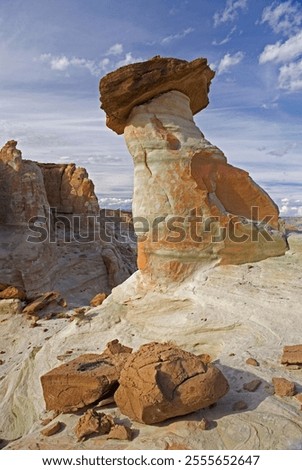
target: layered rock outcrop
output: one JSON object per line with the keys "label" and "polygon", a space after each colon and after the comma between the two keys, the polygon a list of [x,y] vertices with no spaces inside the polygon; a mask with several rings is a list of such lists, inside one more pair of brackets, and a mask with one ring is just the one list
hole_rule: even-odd
{"label": "layered rock outcrop", "polygon": [[57,212],[67,214],[92,215],[98,216],[100,210],[97,198],[94,191],[94,183],[89,179],[87,171],[79,166],[78,169],[74,163],[68,164],[37,163],[42,171],[48,202],[51,207],[56,208]]}
{"label": "layered rock outcrop", "polygon": [[113,232],[105,237],[107,217],[100,217],[100,210],[93,184],[84,168],[78,168],[73,164],[44,164],[22,159],[21,151],[17,149],[17,142],[13,140],[6,143],[0,151],[0,282],[24,290],[29,299],[48,291],[59,291],[73,305],[87,305],[92,297],[101,292],[110,293],[112,288],[125,280],[136,268],[134,251],[131,244],[118,242]]}
{"label": "layered rock outcrop", "polygon": [[[218,264],[240,264],[285,254],[287,243],[279,228],[278,209],[267,193],[254,182],[246,171],[231,166],[222,151],[208,141],[194,123],[193,115],[208,104],[207,95],[211,79],[214,75],[204,59],[188,62],[156,57],[144,63],[123,67],[109,74],[101,80],[100,86],[102,106],[107,114],[107,125],[119,134],[123,129],[126,142],[134,161],[133,216],[138,220],[136,227],[138,238],[138,266],[143,273],[149,275],[154,282],[180,280],[191,274],[197,267]],[[118,89],[126,92],[116,99]]]}

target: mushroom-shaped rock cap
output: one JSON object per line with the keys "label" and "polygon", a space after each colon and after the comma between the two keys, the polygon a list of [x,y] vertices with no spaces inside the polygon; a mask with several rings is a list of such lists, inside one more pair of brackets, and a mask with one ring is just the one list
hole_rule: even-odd
{"label": "mushroom-shaped rock cap", "polygon": [[107,126],[119,134],[123,133],[128,118],[133,108],[138,105],[142,104],[163,93],[173,90],[180,91],[189,97],[192,113],[195,114],[207,106],[209,102],[208,97],[209,87],[211,80],[215,74],[209,67],[205,58],[199,58],[189,62],[184,60],[157,56],[147,61],[131,64],[120,68],[115,71],[108,74],[101,79],[100,84],[100,92],[101,108],[106,112],[107,118],[106,122]]}

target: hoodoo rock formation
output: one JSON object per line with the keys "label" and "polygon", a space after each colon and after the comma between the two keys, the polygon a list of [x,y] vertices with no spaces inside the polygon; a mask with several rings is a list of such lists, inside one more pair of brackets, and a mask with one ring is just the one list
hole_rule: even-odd
{"label": "hoodoo rock formation", "polygon": [[148,61],[123,67],[105,76],[100,83],[101,103],[107,115],[107,125],[119,134],[124,132],[126,142],[134,161],[133,215],[140,222],[136,227],[138,238],[138,265],[143,274],[148,274],[155,283],[160,278],[169,282],[184,279],[200,266],[208,267],[217,264],[239,264],[261,260],[273,256],[283,255],[287,249],[287,243],[279,227],[277,207],[267,194],[252,180],[247,172],[230,165],[222,151],[208,141],[194,123],[193,115],[207,106],[209,86],[214,74],[208,66],[206,59],[199,59],[189,62],[157,57]]}
{"label": "hoodoo rock formation", "polygon": [[90,299],[100,292],[110,293],[111,289],[129,277],[136,268],[134,259],[135,255],[130,244],[120,243],[114,233],[104,239],[102,235],[106,221],[104,215],[100,216],[100,210],[94,190],[94,185],[84,168],[77,168],[75,164],[45,164],[22,159],[21,151],[17,149],[17,142],[11,139],[0,151],[0,267],[1,273],[0,282],[5,285],[23,289],[28,298],[34,298],[41,293],[54,290],[62,293],[69,303],[77,305],[89,304]]}

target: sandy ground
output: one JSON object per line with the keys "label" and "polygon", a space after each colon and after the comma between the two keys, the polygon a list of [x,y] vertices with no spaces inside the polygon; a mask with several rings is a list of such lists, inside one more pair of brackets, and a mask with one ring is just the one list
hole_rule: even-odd
{"label": "sandy ground", "polygon": [[[160,288],[155,293],[144,286],[138,272],[115,289],[102,306],[90,311],[85,321],[78,323],[62,319],[44,320],[38,328],[30,328],[22,315],[0,318],[1,358],[5,362],[0,367],[0,438],[7,449],[164,449],[170,444],[179,444],[189,449],[302,449],[302,417],[301,404],[294,397],[280,398],[272,394],[272,377],[284,377],[296,383],[297,391],[302,393],[302,370],[289,370],[280,364],[283,345],[302,344],[301,310],[302,300],[302,235],[294,234],[289,237],[290,250],[284,256],[239,266],[225,266],[197,273],[180,287]],[[150,426],[133,423],[134,437],[133,442],[107,441],[104,435],[78,443],[73,429],[81,413],[60,415],[57,419],[65,424],[61,432],[51,437],[45,437],[40,434],[44,405],[40,379],[41,375],[66,360],[76,357],[81,353],[102,351],[108,341],[116,338],[133,348],[150,341],[172,341],[180,347],[197,354],[208,353],[230,381],[230,392],[214,407],[157,425]],[[261,380],[261,386],[254,392],[245,391],[242,385],[256,378]],[[211,428],[205,432],[199,428],[199,421],[203,416],[211,421]],[[112,406],[103,410],[111,413],[123,422],[130,421]],[[233,411],[234,403],[242,400],[247,403],[247,410]],[[256,367],[245,364],[248,357],[256,358],[260,365]]]}

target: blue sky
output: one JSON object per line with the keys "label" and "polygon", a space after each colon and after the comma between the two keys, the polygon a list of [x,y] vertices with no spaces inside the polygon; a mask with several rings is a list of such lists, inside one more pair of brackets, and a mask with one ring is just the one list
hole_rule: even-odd
{"label": "blue sky", "polygon": [[216,73],[211,87],[209,107],[194,118],[208,139],[224,151],[230,163],[245,169],[278,203],[283,215],[302,215],[302,162],[301,158],[302,128],[302,0],[275,1],[265,0],[122,0],[0,0],[0,146],[10,139],[17,139],[24,158],[48,162],[74,162],[87,168],[104,205],[103,198],[110,197],[130,199],[132,192],[132,159],[128,153],[122,136],[118,136],[105,127],[105,116],[99,108],[98,82],[103,75],[119,66],[158,55],[192,60],[197,57],[206,57]]}

